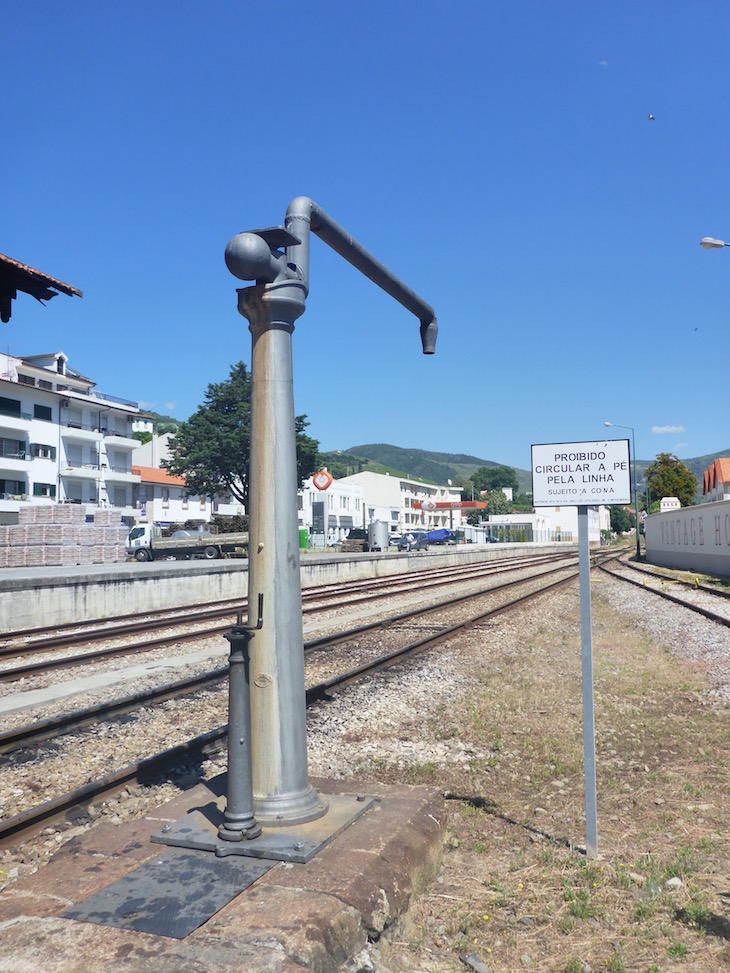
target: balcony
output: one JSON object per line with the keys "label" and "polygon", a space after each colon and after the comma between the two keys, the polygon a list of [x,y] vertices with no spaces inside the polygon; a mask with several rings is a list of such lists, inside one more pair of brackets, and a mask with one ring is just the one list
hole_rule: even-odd
{"label": "balcony", "polygon": [[0,431],[9,430],[20,430],[24,431],[28,429],[28,424],[33,418],[31,414],[18,411],[12,412],[0,410]]}
{"label": "balcony", "polygon": [[63,439],[72,441],[87,442],[97,442],[101,440],[101,433],[96,425],[82,423],[62,424],[61,431],[61,435]]}
{"label": "balcony", "polygon": [[61,467],[60,474],[64,477],[89,481],[98,481],[101,477],[101,471],[96,464],[84,464],[80,463],[75,465],[70,464]]}
{"label": "balcony", "polygon": [[125,483],[139,484],[141,481],[141,476],[136,472],[132,472],[132,470],[124,467],[116,466],[111,465],[103,468],[104,476],[105,481],[113,481]]}
{"label": "balcony", "polygon": [[[19,457],[8,456],[0,457],[0,470],[5,478],[8,478],[7,473],[18,474],[27,474],[28,466],[31,457],[27,454]],[[9,478],[15,478],[13,475]]]}
{"label": "balcony", "polygon": [[103,430],[104,441],[107,447],[112,447],[125,449],[132,451],[140,445],[139,440],[132,437],[131,431],[127,434],[119,431],[109,430]]}

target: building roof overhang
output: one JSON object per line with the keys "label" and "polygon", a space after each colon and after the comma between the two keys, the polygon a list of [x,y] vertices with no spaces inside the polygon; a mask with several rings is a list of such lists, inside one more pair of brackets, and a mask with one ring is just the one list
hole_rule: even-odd
{"label": "building roof overhang", "polygon": [[42,303],[56,296],[59,292],[71,296],[83,296],[82,291],[74,287],[5,255],[0,253],[0,320],[6,324],[10,319],[13,299],[17,297],[18,290],[35,298]]}

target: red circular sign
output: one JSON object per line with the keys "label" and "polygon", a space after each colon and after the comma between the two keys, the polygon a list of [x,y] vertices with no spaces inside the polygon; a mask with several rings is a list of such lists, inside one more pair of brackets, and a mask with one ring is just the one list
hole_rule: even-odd
{"label": "red circular sign", "polygon": [[333,478],[329,472],[325,469],[320,471],[314,475],[312,479],[315,487],[320,490],[326,491],[333,481]]}

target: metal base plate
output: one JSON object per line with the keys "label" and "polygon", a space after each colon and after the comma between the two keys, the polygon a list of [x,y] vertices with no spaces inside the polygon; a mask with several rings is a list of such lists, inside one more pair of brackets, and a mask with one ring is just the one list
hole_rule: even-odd
{"label": "metal base plate", "polygon": [[224,819],[225,797],[220,797],[202,807],[191,810],[187,815],[152,835],[152,842],[216,853],[217,857],[234,856],[301,863],[306,863],[373,805],[373,799],[359,795],[327,795],[329,806],[327,813],[314,821],[286,827],[264,828],[260,836],[254,839],[237,842],[223,840],[218,837],[218,828]]}
{"label": "metal base plate", "polygon": [[256,861],[249,858],[222,859],[202,852],[176,848],[161,849],[160,855],[65,912],[62,917],[179,939],[188,935],[269,870],[276,863],[271,861]]}

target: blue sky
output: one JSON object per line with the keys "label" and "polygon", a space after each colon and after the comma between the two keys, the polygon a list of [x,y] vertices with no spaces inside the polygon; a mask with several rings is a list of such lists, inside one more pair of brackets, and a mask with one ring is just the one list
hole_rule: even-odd
{"label": "blue sky", "polygon": [[223,262],[224,245],[240,230],[283,223],[287,205],[297,195],[309,196],[436,310],[440,328],[436,356],[422,356],[417,320],[313,237],[307,309],[294,334],[295,401],[324,451],[375,442],[476,456],[529,469],[531,443],[601,440],[606,420],[634,426],[639,459],[669,450],[684,459],[730,447],[724,365],[729,349],[730,250],[701,250],[701,236],[729,237],[730,130],[728,126],[730,15],[727,0],[644,2],[443,2],[400,0],[280,2],[64,3],[36,1],[3,5],[3,212],[0,251],[84,290],[83,299],[58,296],[45,307],[21,294],[2,333],[2,351],[23,355],[60,350],[102,390],[183,419],[196,410],[209,383],[226,379],[231,363],[250,360],[250,335],[236,308],[236,285]]}

